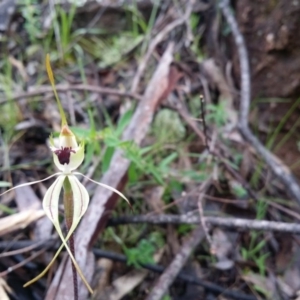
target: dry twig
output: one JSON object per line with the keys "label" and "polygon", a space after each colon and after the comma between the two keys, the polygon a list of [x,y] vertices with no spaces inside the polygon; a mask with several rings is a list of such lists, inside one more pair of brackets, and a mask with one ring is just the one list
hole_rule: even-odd
{"label": "dry twig", "polygon": [[[118,96],[123,97],[130,97],[139,100],[141,100],[141,96],[133,93],[122,91],[117,90],[115,89],[95,86],[91,85],[84,84],[72,85],[65,84],[61,84],[56,86],[57,91],[60,92],[68,92],[72,90],[81,91],[85,91],[97,93],[102,94],[109,94]],[[51,86],[41,86],[31,91],[16,94],[9,98],[10,101],[17,101],[26,98],[33,97],[41,95],[48,93],[53,93],[53,90]],[[0,101],[0,105],[3,104],[7,103],[8,99],[4,98],[3,100],[3,97]]]}
{"label": "dry twig", "polygon": [[[257,220],[234,218],[228,218],[205,216],[204,219],[205,223],[209,225],[218,226],[230,229],[241,230],[256,230],[267,231],[284,232],[298,234],[300,233],[300,224],[294,223],[290,223],[280,222],[261,220]],[[135,223],[167,224],[199,224],[200,220],[199,215],[193,212],[182,215],[174,215],[166,214],[145,216],[143,215],[138,216],[119,217],[119,218],[110,220],[109,225],[117,225]]]}
{"label": "dry twig", "polygon": [[32,261],[37,257],[41,255],[42,253],[46,252],[47,249],[45,248],[42,249],[33,254],[27,258],[18,263],[13,266],[8,268],[7,270],[0,272],[0,278],[6,276],[11,272],[16,270],[21,267]]}
{"label": "dry twig", "polygon": [[200,218],[200,223],[202,227],[203,231],[207,241],[211,248],[212,242],[212,240],[209,234],[209,231],[207,225],[206,226],[204,215],[202,202],[208,189],[211,185],[213,180],[211,175],[207,180],[202,183],[198,197],[198,210]]}
{"label": "dry twig", "polygon": [[168,289],[175,279],[185,264],[194,248],[200,243],[204,236],[203,230],[200,226],[193,231],[191,235],[188,239],[183,245],[179,252],[171,263],[160,277],[150,293],[145,300],[160,300],[166,293]]}
{"label": "dry twig", "polygon": [[244,39],[240,31],[236,20],[229,5],[229,0],[221,0],[219,4],[224,16],[230,27],[234,40],[236,44],[239,58],[241,78],[241,92],[239,117],[238,126],[240,131],[243,136],[255,149],[262,157],[273,172],[284,185],[286,189],[289,193],[297,202],[300,206],[300,188],[298,183],[287,167],[276,157],[269,151],[264,146],[253,134],[248,125],[248,119],[251,95],[250,70],[248,56]]}
{"label": "dry twig", "polygon": [[[43,240],[40,241],[35,243],[31,243],[30,245],[23,248],[24,247],[21,247],[16,250],[0,253],[0,258],[5,257],[11,256],[28,252],[38,248],[42,246],[45,247],[45,241]],[[53,244],[53,240],[51,239],[50,239],[46,241],[50,243],[51,246]],[[7,244],[7,248],[10,248],[11,245]],[[10,244],[15,244],[11,242],[10,242]],[[47,245],[46,248],[49,248]]]}

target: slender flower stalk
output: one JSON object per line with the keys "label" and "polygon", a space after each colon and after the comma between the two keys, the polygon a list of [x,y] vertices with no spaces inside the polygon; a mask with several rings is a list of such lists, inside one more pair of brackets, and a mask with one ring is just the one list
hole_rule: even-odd
{"label": "slender flower stalk", "polygon": [[[52,175],[44,179],[19,185],[0,194],[0,196],[9,192],[17,188],[35,184],[52,178],[57,177],[56,179],[46,192],[43,201],[43,208],[46,214],[53,224],[62,242],[62,244],[45,270],[36,277],[25,284],[24,287],[26,287],[38,280],[48,271],[64,247],[65,247],[71,259],[73,270],[77,272],[90,292],[94,293],[83,274],[75,259],[75,249],[73,234],[81,219],[87,209],[89,202],[89,196],[87,190],[80,182],[76,176],[82,176],[95,183],[116,193],[130,204],[127,198],[117,190],[105,184],[95,181],[80,173],[75,171],[82,163],[84,159],[84,143],[78,144],[75,136],[69,128],[67,122],[63,108],[57,94],[55,86],[54,79],[50,63],[49,55],[46,56],[46,67],[51,84],[56,98],[62,121],[61,131],[57,143],[51,135],[50,140],[50,148],[53,154],[53,160],[59,172]],[[59,218],[59,200],[62,189],[64,190],[64,197],[65,219],[68,233],[64,236],[60,227]],[[77,285],[77,276],[74,276],[74,286]],[[70,247],[66,244],[70,239]]]}
{"label": "slender flower stalk", "polygon": [[[66,178],[63,184],[63,191],[64,189],[63,200],[64,206],[65,220],[67,231],[67,233],[70,229],[72,225],[73,215],[73,193],[72,188],[70,182],[68,178]],[[72,263],[73,284],[74,292],[74,300],[78,300],[78,283],[77,272],[74,264]],[[69,246],[72,253],[75,258],[76,258],[75,252],[74,239],[74,233],[70,236],[69,241]]]}

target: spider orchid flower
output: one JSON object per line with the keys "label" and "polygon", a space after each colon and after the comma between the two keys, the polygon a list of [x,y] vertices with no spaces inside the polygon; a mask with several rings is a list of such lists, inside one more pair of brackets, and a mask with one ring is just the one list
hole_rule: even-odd
{"label": "spider orchid flower", "polygon": [[[41,278],[49,269],[64,247],[65,247],[79,275],[91,293],[93,292],[76,261],[67,243],[70,237],[74,232],[80,221],[87,209],[89,202],[89,195],[86,189],[80,182],[76,176],[82,176],[95,183],[116,193],[129,203],[128,199],[121,193],[117,190],[105,184],[93,180],[81,173],[75,171],[82,163],[84,159],[84,143],[78,145],[76,138],[72,131],[68,127],[63,109],[60,102],[55,88],[54,79],[49,59],[49,55],[46,56],[46,65],[50,81],[52,85],[57,101],[62,120],[62,128],[57,142],[50,136],[50,149],[53,154],[53,158],[55,165],[60,171],[42,180],[22,184],[6,191],[2,195],[14,189],[30,185],[47,180],[53,177],[57,177],[56,179],[46,192],[43,201],[43,208],[46,214],[53,224],[62,242],[62,244],[51,261],[43,272],[33,279],[25,284],[24,287],[28,286]],[[66,236],[64,236],[60,227],[59,218],[59,200],[62,189],[68,186],[72,199],[72,210],[71,214],[72,218],[69,223],[70,227]]]}

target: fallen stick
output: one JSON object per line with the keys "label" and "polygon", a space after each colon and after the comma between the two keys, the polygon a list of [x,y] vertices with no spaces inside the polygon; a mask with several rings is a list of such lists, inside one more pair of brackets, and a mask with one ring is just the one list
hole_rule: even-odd
{"label": "fallen stick", "polygon": [[[224,227],[225,228],[239,230],[257,230],[266,231],[283,232],[296,234],[300,234],[300,224],[294,223],[277,222],[273,221],[245,219],[228,217],[219,217],[205,216],[204,221],[207,225]],[[108,225],[113,226],[125,224],[136,224],[140,223],[161,224],[200,224],[200,218],[198,212],[197,214],[193,212],[182,215],[160,214],[162,215],[146,215],[126,216],[113,219],[109,221]]]}
{"label": "fallen stick", "polygon": [[[56,90],[59,92],[66,92],[74,90],[75,91],[85,91],[97,93],[102,94],[108,94],[123,97],[130,97],[141,101],[141,96],[136,94],[111,88],[108,88],[91,85],[83,84],[73,85],[65,84],[61,84],[56,86]],[[16,94],[8,98],[4,98],[0,100],[0,105],[8,102],[9,101],[17,101],[26,98],[34,97],[49,93],[53,94],[53,90],[51,86],[41,86],[33,89],[33,90]]]}
{"label": "fallen stick", "polygon": [[147,297],[146,300],[158,300],[162,299],[165,294],[166,294],[168,289],[186,263],[190,255],[195,248],[201,241],[205,236],[203,230],[200,225],[192,232],[189,238],[185,241],[180,250],[175,257],[169,266],[165,270],[156,283]]}

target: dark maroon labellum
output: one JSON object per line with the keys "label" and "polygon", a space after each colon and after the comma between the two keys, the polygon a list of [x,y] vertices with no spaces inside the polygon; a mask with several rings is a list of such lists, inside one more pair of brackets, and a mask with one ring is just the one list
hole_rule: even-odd
{"label": "dark maroon labellum", "polygon": [[60,163],[60,164],[64,165],[65,164],[69,164],[70,158],[70,156],[71,152],[75,153],[75,151],[70,148],[72,147],[67,147],[63,148],[63,147],[59,150],[54,151],[54,152],[57,156]]}

